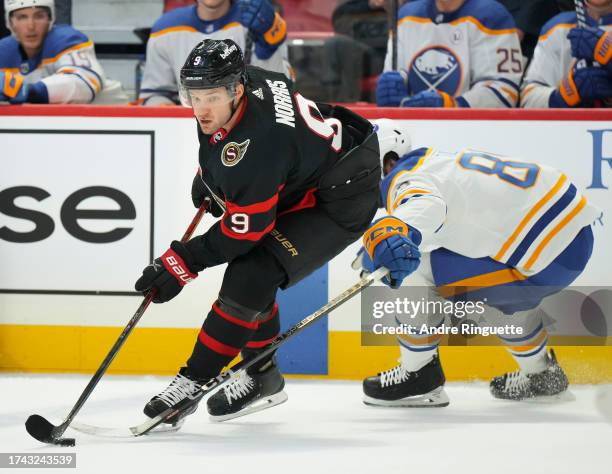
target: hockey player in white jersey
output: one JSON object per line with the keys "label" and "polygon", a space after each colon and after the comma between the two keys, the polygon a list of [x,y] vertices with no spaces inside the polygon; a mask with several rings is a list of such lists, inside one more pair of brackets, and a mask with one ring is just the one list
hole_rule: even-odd
{"label": "hockey player in white jersey", "polygon": [[543,28],[531,62],[524,79],[521,96],[521,106],[527,108],[607,107],[612,104],[612,40],[612,0],[585,0],[587,28],[576,27],[577,19],[575,12],[563,12],[551,19]]}
{"label": "hockey player in white jersey", "polygon": [[[592,253],[593,239],[591,224],[602,213],[591,205],[563,173],[547,166],[519,161],[479,151],[465,150],[458,153],[447,153],[428,148],[420,148],[402,156],[381,182],[382,199],[387,215],[373,224],[363,237],[364,247],[359,263],[369,272],[384,265],[391,272],[385,283],[397,289],[406,277],[417,270],[443,301],[486,301],[486,318],[500,327],[506,323],[522,328],[522,335],[500,336],[519,366],[519,370],[494,378],[489,386],[494,397],[517,400],[560,394],[567,389],[568,382],[552,351],[547,351],[547,334],[537,308],[543,298],[568,286],[584,269]],[[446,406],[449,400],[443,389],[445,380],[438,354],[441,336],[428,331],[398,336],[401,352],[401,365],[363,380],[366,404],[388,406]],[[431,327],[440,327],[444,322],[444,315],[422,314],[413,322],[418,328],[423,321]],[[380,127],[379,137],[386,132]]]}
{"label": "hockey player in white jersey", "polygon": [[286,33],[287,29],[285,21],[274,9],[268,0],[196,0],[194,5],[175,9],[163,15],[153,26],[147,46],[146,60],[139,100],[145,106],[179,104],[178,85],[180,81],[180,70],[186,58],[195,46],[205,39],[231,39],[244,51],[248,43],[252,42],[252,47],[250,64],[272,71],[285,73],[289,77],[290,71],[287,59]]}
{"label": "hockey player in white jersey", "polygon": [[377,86],[377,105],[382,106],[425,107],[467,107],[492,108],[515,107],[518,101],[523,65],[519,39],[513,18],[502,5],[493,0],[418,0],[405,4],[399,11],[397,53],[399,71],[392,71],[391,39],[388,46],[384,72],[379,79]]}
{"label": "hockey player in white jersey", "polygon": [[128,99],[118,82],[107,79],[95,55],[93,43],[82,33],[68,25],[54,25],[55,14],[54,7],[54,0],[4,0],[5,16],[6,25],[13,35],[0,40],[0,102],[18,104],[26,102],[37,103],[127,103]]}

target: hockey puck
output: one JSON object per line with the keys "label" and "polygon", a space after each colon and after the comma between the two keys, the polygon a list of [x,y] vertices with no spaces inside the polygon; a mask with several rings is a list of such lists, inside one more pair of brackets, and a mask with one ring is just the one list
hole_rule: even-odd
{"label": "hockey puck", "polygon": [[62,439],[58,439],[55,443],[56,444],[63,447],[74,447],[75,445],[75,438],[60,438]]}

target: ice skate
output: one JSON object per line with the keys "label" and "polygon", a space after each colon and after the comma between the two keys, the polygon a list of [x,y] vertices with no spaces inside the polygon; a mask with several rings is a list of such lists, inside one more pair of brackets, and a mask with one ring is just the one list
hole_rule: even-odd
{"label": "ice skate", "polygon": [[495,398],[511,400],[542,399],[549,397],[561,398],[559,396],[567,391],[569,383],[565,373],[558,363],[554,351],[551,349],[546,356],[547,368],[541,372],[526,374],[519,370],[493,378],[490,384],[490,389],[491,393]]}
{"label": "ice skate", "polygon": [[207,405],[211,420],[217,422],[225,421],[263,410],[285,402],[288,398],[284,390],[284,379],[277,367],[273,357],[260,368],[254,370],[250,368],[248,372],[241,371],[235,379],[231,381],[207,400]]}
{"label": "ice skate", "polygon": [[[190,398],[197,394],[200,388],[206,381],[195,379],[189,372],[187,367],[183,367],[165,390],[152,398],[146,405],[143,411],[148,417],[153,418],[169,408],[177,404],[186,398]],[[154,431],[174,431],[180,429],[184,422],[185,417],[195,412],[198,405],[196,404],[179,413],[175,416],[169,419]]]}
{"label": "ice skate", "polygon": [[444,390],[445,377],[438,357],[434,356],[430,362],[417,371],[411,372],[405,369],[401,364],[389,370],[367,378],[363,381],[364,403],[368,405],[388,407],[443,407],[449,405],[449,399]]}

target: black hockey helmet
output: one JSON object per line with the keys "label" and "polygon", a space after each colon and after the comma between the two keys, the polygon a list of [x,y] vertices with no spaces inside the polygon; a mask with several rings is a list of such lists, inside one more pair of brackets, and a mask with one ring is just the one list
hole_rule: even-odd
{"label": "black hockey helmet", "polygon": [[218,40],[204,39],[192,50],[180,71],[181,99],[185,105],[191,105],[188,89],[208,89],[220,87],[225,87],[229,90],[239,82],[246,83],[246,68],[243,54],[239,46],[233,41],[229,39]]}

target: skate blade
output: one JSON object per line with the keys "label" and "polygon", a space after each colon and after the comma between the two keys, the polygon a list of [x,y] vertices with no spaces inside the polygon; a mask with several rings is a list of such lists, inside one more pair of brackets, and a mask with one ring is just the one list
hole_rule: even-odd
{"label": "skate blade", "polygon": [[[135,436],[128,430],[130,429],[97,426],[73,421],[70,425],[71,428],[82,433],[95,436],[111,438],[132,438]],[[165,433],[169,433],[177,431],[182,427],[184,420],[181,420],[174,425],[166,424],[162,424],[146,434]]]}
{"label": "skate blade", "polygon": [[444,407],[449,405],[450,401],[443,387],[439,387],[434,390],[426,394],[395,400],[385,400],[377,399],[364,395],[363,401],[366,405],[382,407],[398,407],[417,408],[440,407]]}
{"label": "skate blade", "polygon": [[147,434],[163,433],[168,433],[175,432],[181,429],[181,428],[185,422],[185,418],[183,418],[178,421],[174,423],[170,424],[166,423],[162,423],[153,429]]}
{"label": "skate blade", "polygon": [[532,404],[549,404],[571,402],[575,401],[576,399],[575,395],[569,390],[565,390],[565,391],[558,394],[552,395],[536,396],[536,397],[520,399],[518,400],[494,397],[501,401],[508,402],[520,402]]}
{"label": "skate blade", "polygon": [[259,400],[239,411],[231,414],[218,416],[210,415],[209,417],[212,422],[223,422],[257,412],[270,408],[288,401],[288,396],[283,390],[277,393]]}

